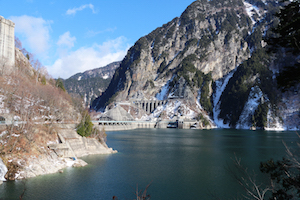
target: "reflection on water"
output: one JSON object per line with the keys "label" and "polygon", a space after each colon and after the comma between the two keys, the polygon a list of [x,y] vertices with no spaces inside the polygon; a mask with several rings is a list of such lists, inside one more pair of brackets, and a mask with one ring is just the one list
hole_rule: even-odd
{"label": "reflection on water", "polygon": [[[226,169],[232,165],[232,159],[235,155],[242,159],[243,164],[250,169],[254,169],[260,175],[258,169],[260,162],[271,158],[278,159],[285,155],[282,139],[289,144],[298,139],[296,134],[292,132],[275,132],[232,130],[188,130],[166,129],[141,129],[136,130],[113,132],[108,132],[108,145],[119,151],[117,154],[109,155],[88,156],[83,158],[90,165],[80,168],[66,168],[62,174],[47,175],[29,179],[25,183],[26,190],[24,199],[107,199],[111,199],[114,195],[121,199],[135,199],[134,194],[137,184],[140,189],[144,189],[151,181],[152,183],[148,191],[152,199],[211,199],[211,194],[216,195],[223,199],[231,199],[241,192],[241,188],[228,173]],[[17,199],[25,187],[22,181],[7,182],[0,186],[0,199]],[[264,180],[263,176],[259,176],[260,180]],[[296,145],[295,142],[290,145]]]}

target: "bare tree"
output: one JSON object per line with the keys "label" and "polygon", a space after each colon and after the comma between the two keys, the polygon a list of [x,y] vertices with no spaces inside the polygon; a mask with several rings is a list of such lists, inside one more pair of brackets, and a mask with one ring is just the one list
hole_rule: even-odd
{"label": "bare tree", "polygon": [[150,187],[151,183],[149,183],[144,190],[144,191],[138,189],[138,185],[137,185],[135,194],[136,198],[135,200],[150,200],[150,195],[148,194],[147,193],[148,188]]}
{"label": "bare tree", "polygon": [[238,159],[235,155],[234,162],[234,169],[230,169],[229,171],[230,173],[241,186],[242,186],[246,193],[246,194],[242,196],[246,199],[250,199],[263,200],[265,197],[267,192],[270,191],[270,187],[265,186],[261,183],[257,183],[256,176],[257,176],[255,172],[253,171],[251,172],[241,164],[241,159]]}
{"label": "bare tree", "polygon": [[19,48],[17,49],[22,49],[23,47],[22,48],[22,43],[19,38],[15,36],[15,47]]}
{"label": "bare tree", "polygon": [[[150,200],[150,195],[148,194],[147,193],[148,188],[150,187],[151,183],[149,183],[144,190],[144,191],[138,189],[138,185],[136,186],[135,193],[136,199],[133,200]],[[113,196],[112,198],[113,200],[117,200],[119,199],[115,196]]]}
{"label": "bare tree", "polygon": [[2,57],[0,60],[0,76],[4,75],[6,70],[7,70],[8,66],[8,59],[6,57]]}

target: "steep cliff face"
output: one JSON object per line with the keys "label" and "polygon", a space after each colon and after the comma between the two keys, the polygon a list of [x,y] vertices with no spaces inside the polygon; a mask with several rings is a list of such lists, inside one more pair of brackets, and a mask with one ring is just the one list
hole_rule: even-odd
{"label": "steep cliff face", "polygon": [[[190,5],[179,18],[175,18],[170,22],[158,28],[149,34],[141,38],[131,47],[114,76],[108,88],[103,95],[97,98],[92,104],[92,108],[98,111],[114,103],[124,101],[135,101],[139,99],[157,99],[161,100],[176,99],[195,111],[194,117],[201,115],[210,116],[218,126],[233,127],[247,123],[247,126],[263,126],[257,120],[264,120],[265,110],[273,109],[277,93],[273,94],[271,90],[275,87],[273,72],[270,68],[270,63],[274,62],[274,58],[268,58],[263,48],[265,44],[262,39],[263,35],[268,34],[268,28],[273,25],[273,15],[278,6],[275,0],[266,1],[254,0],[245,1],[241,0],[198,0]],[[246,104],[253,98],[258,100],[251,107],[253,114],[248,113]]]}
{"label": "steep cliff face", "polygon": [[[131,98],[137,91],[142,91],[150,97],[158,93],[161,86],[171,79],[174,74],[178,74],[182,71],[188,70],[190,82],[194,78],[196,70],[199,70],[205,74],[211,73],[212,80],[215,80],[222,77],[232,70],[250,55],[247,42],[241,42],[247,33],[252,30],[252,23],[245,10],[243,2],[238,0],[232,1],[201,1],[196,1],[187,8],[180,18],[176,18],[146,36],[139,39],[133,47],[128,52],[116,74],[109,88],[115,91],[105,95],[101,99],[109,99],[115,92],[119,92],[115,100],[117,101]],[[97,109],[103,107],[106,101],[100,100],[102,102],[95,101],[94,106]],[[154,83],[156,90],[149,90],[145,85],[149,81]]]}

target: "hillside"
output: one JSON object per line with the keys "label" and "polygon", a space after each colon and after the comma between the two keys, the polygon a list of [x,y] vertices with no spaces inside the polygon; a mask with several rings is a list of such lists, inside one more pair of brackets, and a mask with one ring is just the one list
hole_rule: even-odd
{"label": "hillside", "polygon": [[[49,173],[54,173],[68,166],[81,166],[87,164],[76,157],[96,153],[114,153],[104,144],[95,139],[87,139],[78,135],[75,128],[80,121],[81,117],[82,104],[81,100],[72,98],[68,93],[63,90],[57,82],[48,75],[46,70],[40,65],[33,65],[40,62],[36,59],[26,57],[17,47],[15,53],[15,65],[9,65],[1,62],[2,70],[0,74],[0,169],[0,183],[5,180],[12,180],[26,178]],[[63,146],[63,152],[72,151],[71,157],[76,158],[75,162],[60,152],[60,146]],[[64,141],[64,138],[71,136],[74,145],[68,141]],[[83,144],[88,140],[92,148]],[[75,148],[81,152],[77,153],[71,149]],[[51,145],[56,147],[52,149],[48,148]]]}
{"label": "hillside", "polygon": [[102,94],[106,89],[109,84],[111,79],[113,76],[116,69],[120,66],[120,62],[115,62],[106,66],[86,71],[82,73],[78,73],[74,75],[67,79],[63,80],[64,85],[69,94],[77,95],[82,98],[83,98],[86,106],[89,107],[91,103],[94,99]]}
{"label": "hillside", "polygon": [[[275,57],[270,57],[265,51],[266,44],[263,40],[263,36],[271,34],[270,28],[276,25],[274,14],[279,10],[279,3],[274,0],[251,0],[247,1],[239,0],[224,1],[220,0],[197,0],[189,6],[180,17],[174,19],[141,38],[132,46],[116,71],[107,90],[93,102],[91,107],[97,111],[103,111],[120,102],[129,102],[132,106],[132,110],[139,110],[134,105],[137,101],[146,100],[167,100],[169,104],[157,108],[154,115],[142,116],[154,120],[161,117],[172,120],[175,116],[188,119],[198,119],[208,127],[255,128],[287,128],[285,119],[290,116],[281,107],[283,98],[291,98],[291,96],[277,90],[275,76],[282,68],[289,54],[278,52]],[[167,109],[173,109],[173,115],[167,115]],[[299,106],[298,111],[291,115],[299,115]],[[141,116],[133,116],[137,119],[141,119]],[[298,124],[293,124],[291,128],[295,128]]]}

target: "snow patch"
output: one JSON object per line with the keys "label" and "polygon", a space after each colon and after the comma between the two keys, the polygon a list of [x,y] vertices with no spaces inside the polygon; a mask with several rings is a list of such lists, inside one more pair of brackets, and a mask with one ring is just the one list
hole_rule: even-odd
{"label": "snow patch", "polygon": [[214,83],[216,83],[216,91],[214,95],[213,102],[213,106],[214,104],[213,110],[214,122],[218,128],[229,128],[229,126],[228,124],[224,124],[224,120],[219,118],[220,111],[220,107],[221,101],[220,103],[220,98],[227,85],[229,81],[232,77],[234,73],[237,70],[234,70],[228,74],[225,78],[225,79],[218,80]]}
{"label": "snow patch", "polygon": [[253,15],[258,14],[260,17],[259,8],[245,1],[243,2],[245,7],[246,7],[246,11],[248,15],[252,21],[252,24],[255,24],[256,23],[254,19],[253,20]]}
{"label": "snow patch", "polygon": [[10,135],[13,137],[19,137],[21,135],[13,133]]}
{"label": "snow patch", "polygon": [[3,101],[7,98],[5,96],[1,95],[0,96],[0,113],[9,113],[9,111],[5,106],[5,102]]}
{"label": "snow patch", "polygon": [[169,83],[172,79],[170,80],[163,86],[158,94],[156,94],[156,98],[159,100],[165,100],[167,97],[169,90]]}
{"label": "snow patch", "polygon": [[148,118],[144,117],[143,119],[154,120],[160,117],[162,112],[166,112],[165,113],[168,119],[172,119],[175,117],[183,116],[190,119],[194,118],[196,113],[186,105],[179,100],[174,100],[170,101],[170,100],[164,105],[162,105],[158,106]]}
{"label": "snow patch", "polygon": [[66,166],[68,167],[72,167],[75,163],[75,160],[67,158],[63,160],[66,162]]}
{"label": "snow patch", "polygon": [[238,122],[236,128],[241,129],[251,129],[249,128],[253,125],[250,122],[251,118],[254,114],[254,113],[261,101],[261,99],[263,96],[263,94],[261,90],[258,86],[253,86],[255,87],[252,87],[247,101],[241,114]]}
{"label": "snow patch", "polygon": [[79,82],[82,78],[82,76],[79,76],[78,79]]}
{"label": "snow patch", "polygon": [[109,76],[110,75],[106,74],[101,78],[106,79],[110,78],[109,77]]}
{"label": "snow patch", "polygon": [[203,110],[203,109],[200,103],[201,93],[201,89],[199,89],[196,103],[199,109],[202,110]]}
{"label": "snow patch", "polygon": [[270,131],[283,131],[285,130],[281,123],[280,122],[279,118],[277,117],[273,117],[273,114],[271,110],[269,109],[267,116],[267,127],[265,127],[265,130]]}
{"label": "snow patch", "polygon": [[5,177],[4,177],[7,172],[8,171],[6,166],[4,164],[1,158],[0,159],[0,181],[5,181],[6,180]]}

